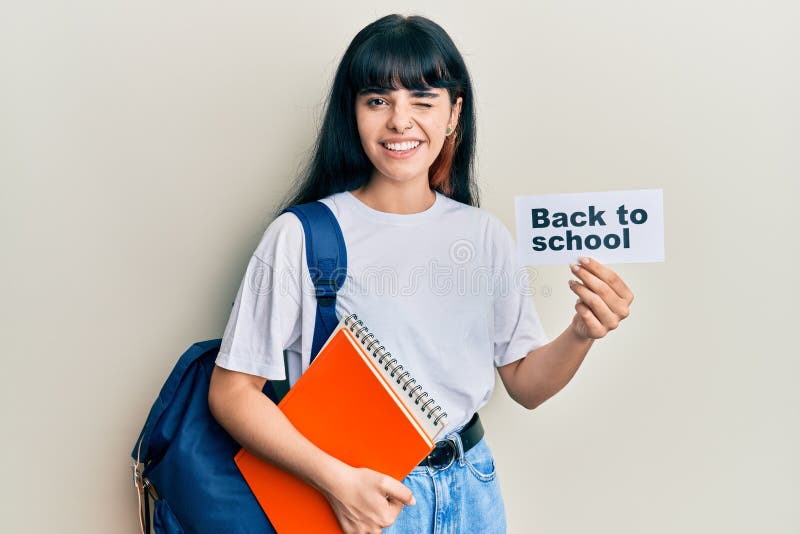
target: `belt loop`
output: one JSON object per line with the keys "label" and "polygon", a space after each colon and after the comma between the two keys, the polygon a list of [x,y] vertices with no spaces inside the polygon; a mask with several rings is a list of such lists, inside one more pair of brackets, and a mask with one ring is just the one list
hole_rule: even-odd
{"label": "belt loop", "polygon": [[464,467],[465,463],[463,445],[460,434],[456,431],[452,431],[444,437],[452,441],[456,444],[456,454],[460,467]]}

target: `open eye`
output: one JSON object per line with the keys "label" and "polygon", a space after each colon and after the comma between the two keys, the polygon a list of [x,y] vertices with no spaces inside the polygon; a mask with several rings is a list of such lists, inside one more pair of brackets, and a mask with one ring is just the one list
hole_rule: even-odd
{"label": "open eye", "polygon": [[367,101],[367,106],[372,107],[373,107],[380,104],[378,103],[385,103],[385,100],[381,98],[372,98]]}

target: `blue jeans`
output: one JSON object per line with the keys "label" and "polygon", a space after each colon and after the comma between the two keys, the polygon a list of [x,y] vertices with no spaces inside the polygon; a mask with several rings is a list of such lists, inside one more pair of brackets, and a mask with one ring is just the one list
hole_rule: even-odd
{"label": "blue jeans", "polygon": [[483,438],[464,454],[462,445],[457,433],[451,432],[447,437],[455,438],[459,451],[459,456],[451,465],[441,469],[428,466],[416,466],[401,483],[410,488],[416,500],[416,505],[404,506],[393,525],[382,530],[383,534],[459,534],[463,533],[506,534],[505,510],[492,452]]}

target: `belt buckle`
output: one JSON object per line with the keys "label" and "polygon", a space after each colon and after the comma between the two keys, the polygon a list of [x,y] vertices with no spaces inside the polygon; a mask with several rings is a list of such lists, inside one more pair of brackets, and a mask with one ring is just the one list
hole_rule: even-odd
{"label": "belt buckle", "polygon": [[[436,442],[434,450],[426,457],[428,465],[432,468],[444,470],[450,467],[454,461],[458,453],[458,446],[454,438],[445,438],[443,441]],[[434,463],[434,461],[447,453],[448,460],[446,464],[438,463]],[[445,448],[449,446],[449,452]]]}

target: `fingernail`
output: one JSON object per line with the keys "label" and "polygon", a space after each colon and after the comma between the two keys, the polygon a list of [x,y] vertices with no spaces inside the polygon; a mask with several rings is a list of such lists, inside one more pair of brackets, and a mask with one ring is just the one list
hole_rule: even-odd
{"label": "fingernail", "polygon": [[410,500],[411,504],[411,505],[415,505],[416,504],[416,500],[415,497],[412,496],[411,501]]}
{"label": "fingernail", "polygon": [[580,268],[580,266],[576,264],[570,264],[570,267],[573,272],[577,272]]}
{"label": "fingernail", "polygon": [[575,280],[570,279],[569,281],[568,279],[568,284],[571,286],[575,284],[576,283]]}
{"label": "fingernail", "polygon": [[580,263],[585,264],[583,265],[588,265],[590,261],[589,258],[585,257],[580,257],[579,259]]}

